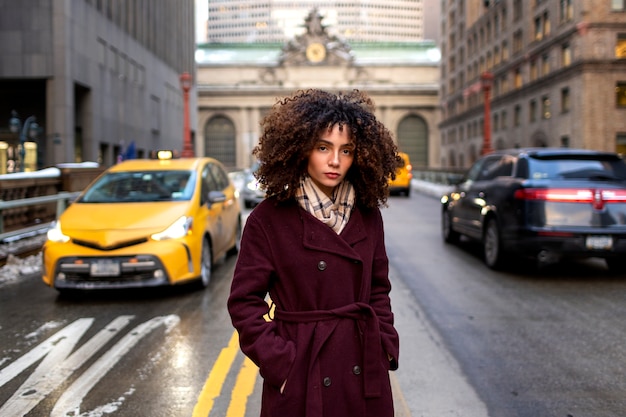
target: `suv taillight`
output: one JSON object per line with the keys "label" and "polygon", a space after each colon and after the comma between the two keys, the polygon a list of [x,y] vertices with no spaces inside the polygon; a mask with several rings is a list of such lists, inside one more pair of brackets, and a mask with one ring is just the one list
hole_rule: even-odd
{"label": "suv taillight", "polygon": [[595,209],[602,209],[606,203],[626,203],[626,190],[600,189],[548,189],[529,188],[515,190],[514,197],[521,200],[536,200],[556,202],[591,203]]}

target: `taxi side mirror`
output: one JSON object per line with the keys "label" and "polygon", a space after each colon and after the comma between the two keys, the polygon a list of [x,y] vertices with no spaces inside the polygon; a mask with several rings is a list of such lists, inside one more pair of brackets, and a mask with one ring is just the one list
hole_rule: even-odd
{"label": "taxi side mirror", "polygon": [[213,204],[218,203],[224,202],[226,199],[226,195],[221,191],[210,191],[208,194],[208,207],[210,208]]}

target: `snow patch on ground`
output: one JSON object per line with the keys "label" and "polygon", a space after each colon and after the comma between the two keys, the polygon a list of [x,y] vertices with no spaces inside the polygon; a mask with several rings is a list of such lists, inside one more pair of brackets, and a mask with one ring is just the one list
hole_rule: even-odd
{"label": "snow patch on ground", "polygon": [[21,247],[30,247],[41,246],[45,242],[46,234],[38,236],[25,238],[0,245],[0,254],[7,259],[6,265],[0,267],[0,286],[18,280],[23,277],[41,273],[42,267],[42,259],[41,252],[24,258],[19,258],[13,254],[19,251]]}

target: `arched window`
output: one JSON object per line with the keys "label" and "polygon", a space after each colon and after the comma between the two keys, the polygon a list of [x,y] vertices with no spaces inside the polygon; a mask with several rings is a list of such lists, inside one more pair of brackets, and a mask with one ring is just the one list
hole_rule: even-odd
{"label": "arched window", "polygon": [[204,136],[205,146],[205,156],[209,156],[215,158],[221,162],[227,167],[236,167],[236,136],[235,127],[232,121],[228,118],[224,116],[215,116],[210,119],[205,126]]}
{"label": "arched window", "polygon": [[415,167],[426,167],[429,165],[428,154],[428,130],[426,122],[422,117],[413,115],[405,117],[401,120],[398,126],[398,144],[399,150],[408,154],[412,164]]}

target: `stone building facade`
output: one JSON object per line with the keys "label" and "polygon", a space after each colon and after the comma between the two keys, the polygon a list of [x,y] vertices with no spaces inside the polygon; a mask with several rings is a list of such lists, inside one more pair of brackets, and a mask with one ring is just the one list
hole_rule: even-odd
{"label": "stone building facade", "polygon": [[435,166],[440,162],[438,125],[440,121],[439,90],[439,51],[434,42],[349,44],[330,34],[317,10],[313,10],[305,20],[306,31],[283,44],[208,44],[200,46],[197,52],[198,119],[196,149],[198,154],[213,156],[223,161],[227,166],[243,168],[252,165],[251,152],[260,137],[260,121],[278,98],[286,96],[299,89],[319,88],[335,91],[358,89],[365,91],[372,97],[377,107],[377,116],[393,134],[401,150],[409,154],[414,167]]}
{"label": "stone building facade", "polygon": [[[533,146],[570,147],[626,152],[626,2],[603,0],[456,0],[443,2],[441,48],[442,53],[441,80],[442,115],[441,130],[441,165],[467,167],[481,154],[486,138],[490,138],[491,146],[496,149]],[[486,108],[484,87],[489,87],[491,100]]]}
{"label": "stone building facade", "polygon": [[[195,75],[194,0],[155,1],[151,0],[21,0],[2,2],[0,18],[0,119],[7,122],[0,124],[0,173],[5,173],[19,164],[18,149],[22,146],[18,133],[9,129],[8,122],[14,110],[23,126],[30,116],[35,116],[40,131],[35,138],[28,137],[26,145],[35,155],[25,155],[35,161],[26,171],[62,163],[96,161],[107,167],[115,163],[119,156],[134,147],[137,157],[147,156],[150,151],[160,149],[182,149],[183,133],[183,97],[179,77],[184,71]],[[195,88],[193,88],[191,109],[195,109]],[[192,126],[196,125],[195,112],[192,112]]]}

